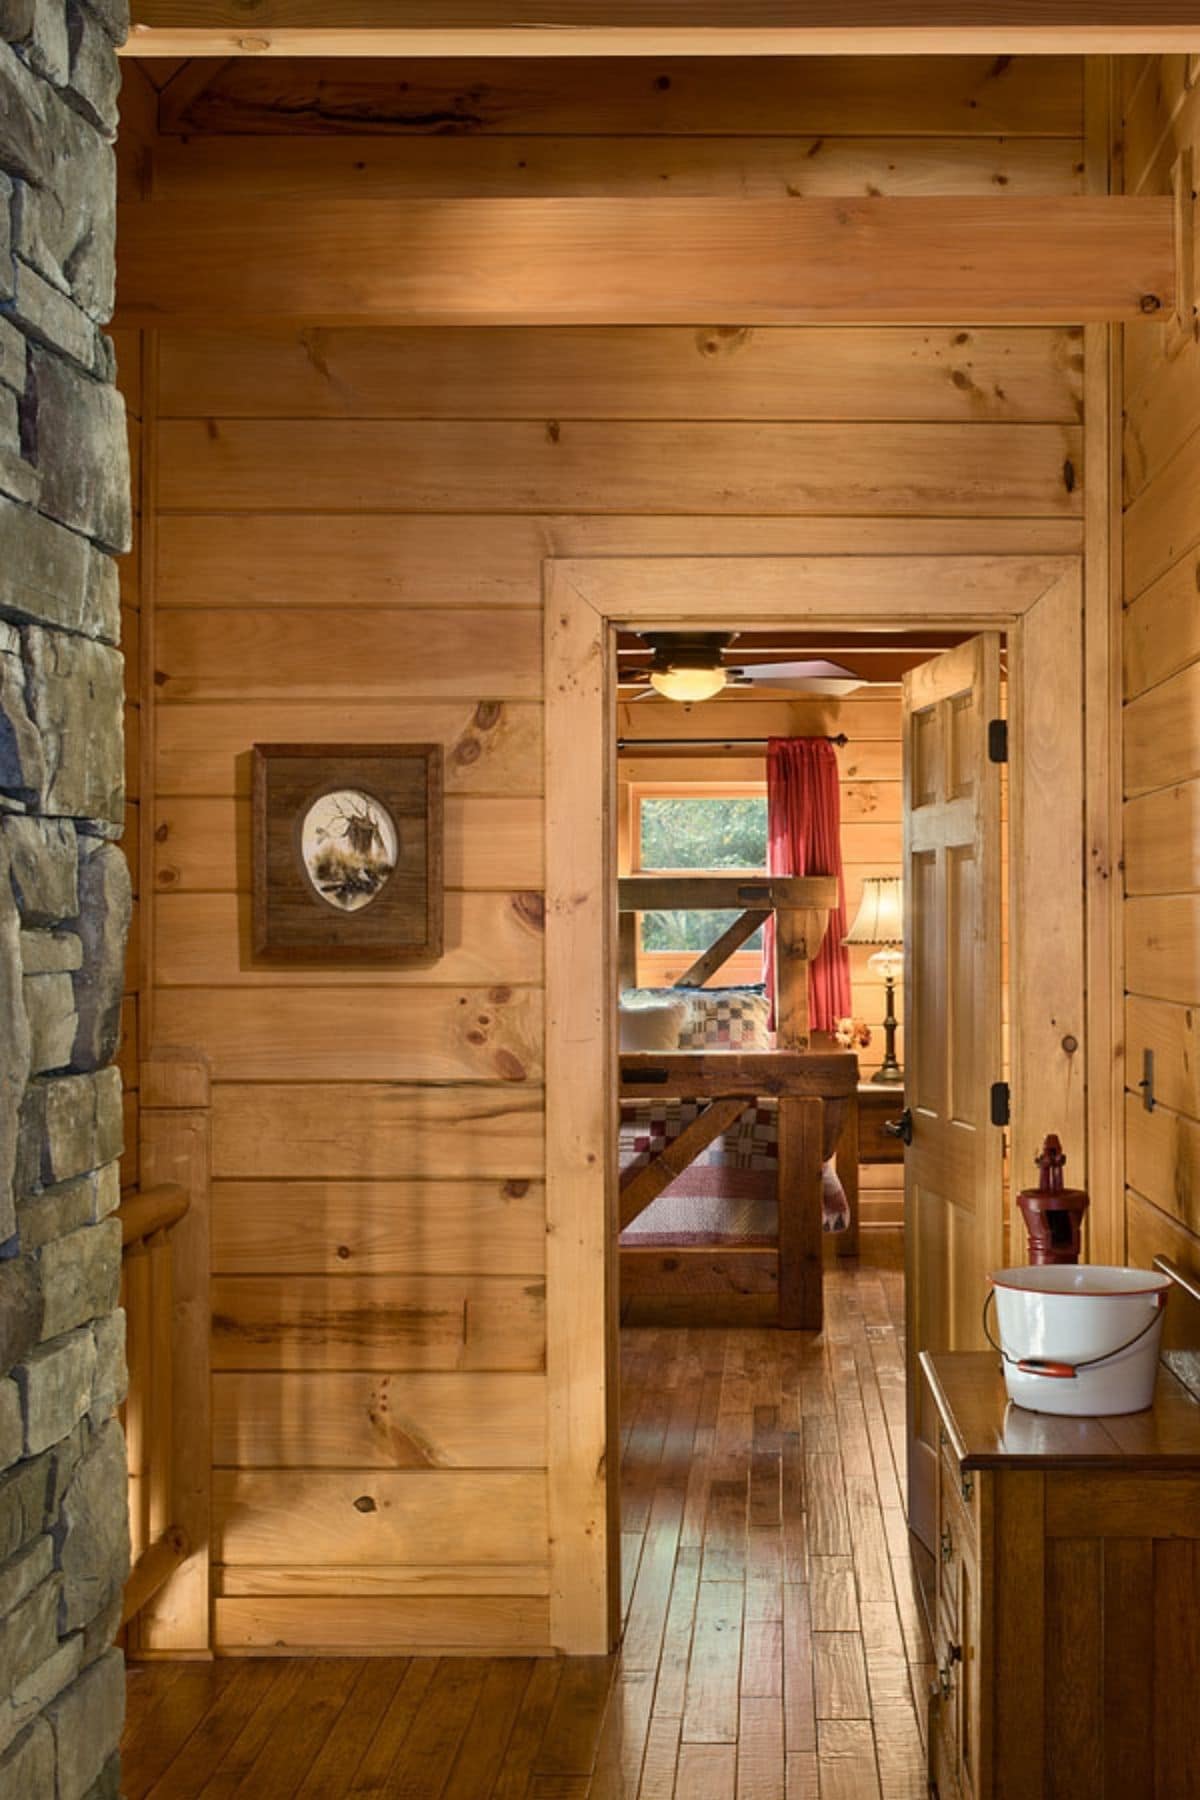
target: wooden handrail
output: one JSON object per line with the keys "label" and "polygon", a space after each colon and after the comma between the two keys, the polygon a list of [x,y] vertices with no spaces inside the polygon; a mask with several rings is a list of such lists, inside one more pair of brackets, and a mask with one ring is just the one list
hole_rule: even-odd
{"label": "wooden handrail", "polygon": [[166,1230],[179,1222],[187,1213],[191,1203],[188,1191],[176,1183],[162,1183],[130,1193],[120,1206],[117,1214],[122,1226],[122,1247],[125,1252],[160,1231]]}

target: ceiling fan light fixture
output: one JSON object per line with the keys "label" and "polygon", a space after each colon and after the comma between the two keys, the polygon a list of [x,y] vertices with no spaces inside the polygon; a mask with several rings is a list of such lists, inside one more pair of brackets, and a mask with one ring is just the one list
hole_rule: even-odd
{"label": "ceiling fan light fixture", "polygon": [[665,698],[679,702],[697,702],[711,698],[724,689],[728,677],[723,667],[693,667],[683,666],[664,669],[651,669],[649,679],[655,690]]}

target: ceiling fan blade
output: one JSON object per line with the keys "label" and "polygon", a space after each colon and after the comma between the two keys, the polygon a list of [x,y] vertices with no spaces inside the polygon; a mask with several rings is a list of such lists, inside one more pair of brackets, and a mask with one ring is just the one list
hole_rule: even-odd
{"label": "ceiling fan blade", "polygon": [[861,685],[861,679],[845,666],[830,661],[811,659],[773,662],[740,666],[730,672],[741,682],[760,685],[834,681],[841,682],[851,681]]}

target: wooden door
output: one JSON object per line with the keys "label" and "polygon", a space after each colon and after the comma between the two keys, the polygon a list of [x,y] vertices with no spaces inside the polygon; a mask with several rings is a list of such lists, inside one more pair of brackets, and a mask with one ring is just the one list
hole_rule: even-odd
{"label": "wooden door", "polygon": [[937,1444],[936,1414],[924,1389],[917,1360],[919,1351],[978,1348],[987,1272],[1001,1264],[1003,1239],[1002,1132],[991,1121],[991,1088],[1003,1075],[1000,767],[989,760],[988,727],[1000,711],[1000,637],[987,632],[905,675],[903,692],[906,1053],[905,1093],[912,1119],[912,1140],[905,1157],[906,1283],[909,1523],[932,1549],[934,1532]]}

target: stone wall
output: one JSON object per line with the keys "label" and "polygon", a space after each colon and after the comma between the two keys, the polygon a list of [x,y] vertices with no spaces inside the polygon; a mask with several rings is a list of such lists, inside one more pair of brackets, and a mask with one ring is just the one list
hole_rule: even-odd
{"label": "stone wall", "polygon": [[100,330],[113,303],[117,43],[125,28],[122,0],[0,0],[0,1200],[0,1800],[73,1800],[117,1794],[123,1663],[113,1644],[129,1557],[124,1442],[115,1412],[125,1384],[123,1315],[117,1309],[121,1248],[118,1168],[122,1131],[116,1052],[131,885],[118,839],[123,815],[122,681],[116,555],[129,547],[129,464],[111,346]]}

